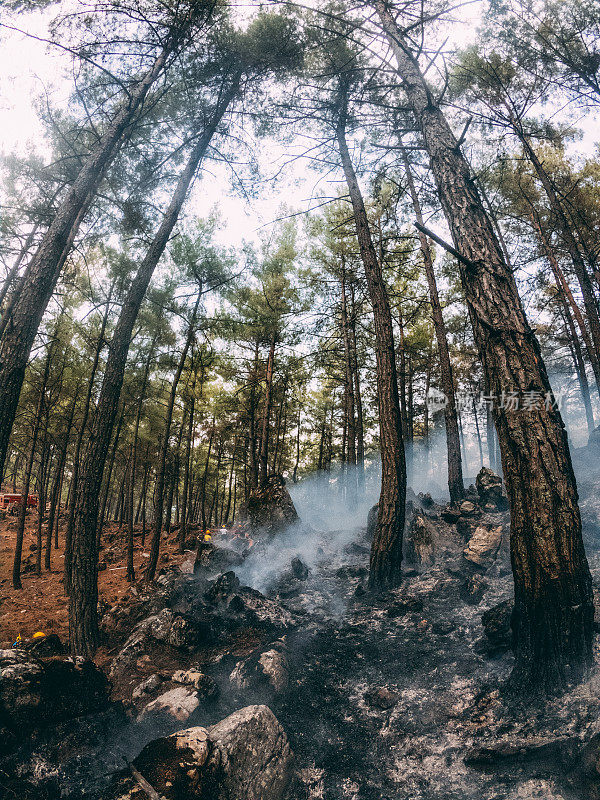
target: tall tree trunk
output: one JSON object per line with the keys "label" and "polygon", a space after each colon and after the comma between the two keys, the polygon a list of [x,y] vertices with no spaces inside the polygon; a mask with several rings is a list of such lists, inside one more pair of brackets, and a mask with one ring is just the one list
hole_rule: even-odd
{"label": "tall tree trunk", "polygon": [[184,467],[184,477],[179,537],[179,552],[183,554],[187,537],[188,515],[188,497],[190,489],[191,458],[192,444],[194,432],[195,388],[195,377],[192,383],[188,414],[188,431],[186,443],[186,447]]}
{"label": "tall tree trunk", "polygon": [[250,461],[251,489],[257,489],[259,480],[259,466],[257,448],[257,432],[256,428],[258,371],[259,367],[259,342],[257,338],[255,345],[253,365],[250,388],[249,431]]}
{"label": "tall tree trunk", "polygon": [[215,432],[215,420],[213,416],[209,439],[206,459],[201,484],[201,509],[202,531],[203,532],[207,529],[206,506],[206,488],[210,462],[211,453]]}
{"label": "tall tree trunk", "polygon": [[212,10],[204,3],[192,5],[186,17],[167,38],[162,50],[144,76],[127,89],[127,96],[96,145],[85,160],[75,180],[60,203],[49,227],[27,268],[27,274],[10,313],[10,325],[5,325],[0,346],[0,475],[3,471],[9,437],[12,429],[27,362],[38,328],[80,224],[110,164],[132,124],[151,86],[162,73],[171,57],[182,45],[191,26],[203,15]]}
{"label": "tall tree trunk", "polygon": [[[559,228],[561,237],[571,259],[581,290],[591,337],[591,344],[588,349],[597,384],[600,392],[600,315],[590,276],[569,221],[564,210],[562,202],[558,195],[551,179],[523,131],[519,123],[514,122],[513,127],[531,162],[548,198],[549,204]],[[547,254],[552,251],[548,246],[548,240],[542,235],[542,243]],[[541,228],[538,221],[538,236]]]}
{"label": "tall tree trunk", "polygon": [[12,583],[14,590],[23,589],[20,576],[23,540],[27,511],[27,500],[29,493],[34,462],[36,446],[45,402],[45,394],[50,370],[52,346],[50,346],[47,354],[33,427],[30,451],[27,459],[23,481],[22,493],[23,501],[19,509],[15,549],[13,562]]}
{"label": "tall tree trunk", "polygon": [[[154,506],[154,519],[150,550],[150,556],[146,571],[145,580],[148,582],[154,579],[158,560],[164,511],[165,473],[170,436],[172,419],[178,386],[195,332],[195,322],[201,296],[201,290],[199,290],[193,313],[187,332],[186,338],[176,371],[171,384],[171,389],[166,411],[162,442],[156,474]],[[168,505],[170,518],[170,504]]]}
{"label": "tall tree trunk", "polygon": [[50,571],[51,563],[51,552],[52,536],[54,527],[55,519],[60,513],[60,495],[67,453],[77,399],[78,392],[75,392],[70,408],[66,425],[63,435],[64,441],[60,448],[54,479],[51,491],[50,506],[46,535],[45,558],[45,569]]}
{"label": "tall tree trunk", "polygon": [[588,434],[593,432],[595,425],[589,387],[584,359],[573,321],[570,315],[568,305],[563,297],[559,296],[560,309],[559,313],[561,314],[565,328],[565,333],[579,383],[586,419]]}
{"label": "tall tree trunk", "polygon": [[[447,401],[444,409],[447,449],[449,491],[451,500],[455,502],[464,498],[464,488],[454,382],[445,323],[438,292],[432,254],[428,239],[423,232],[419,231],[420,247],[428,285],[432,312],[432,316],[438,349],[441,385]],[[420,203],[415,186],[411,168],[406,151],[402,151],[405,173],[416,219],[420,226],[424,224]]]}
{"label": "tall tree trunk", "polygon": [[[581,680],[592,664],[593,606],[590,573],[583,545],[575,479],[564,426],[557,407],[540,401],[533,409],[512,413],[496,402],[493,411],[501,449],[503,470],[511,509],[511,552],[515,585],[515,604],[513,622],[516,638],[516,660],[512,675],[513,687],[528,693],[538,690],[549,692],[565,687],[569,680]],[[496,397],[513,390],[520,398],[537,392],[542,398],[552,392],[537,340],[527,322],[513,274],[506,263],[492,225],[486,213],[458,143],[425,80],[414,55],[384,0],[373,2],[396,59],[398,72],[430,157],[432,170],[459,259],[462,283],[488,388]]]}
{"label": "tall tree trunk", "polygon": [[347,441],[347,459],[349,467],[346,489],[350,492],[350,502],[354,503],[356,499],[356,465],[357,461],[356,454],[356,428],[354,380],[348,316],[347,289],[347,281],[345,260],[342,253],[340,268],[341,314],[341,321],[344,352],[346,395]]}
{"label": "tall tree trunk", "polygon": [[47,435],[49,424],[49,415],[47,407],[46,409],[40,452],[40,458],[38,478],[38,492],[39,500],[38,507],[36,563],[36,575],[41,576],[42,544],[42,535],[43,521],[46,510],[47,501],[46,488],[46,473],[48,466],[50,451],[48,446]]}
{"label": "tall tree trunk", "polygon": [[377,383],[382,471],[382,481],[377,526],[371,550],[369,585],[373,590],[396,586],[401,578],[402,544],[405,518],[406,472],[391,312],[386,287],[371,235],[365,206],[346,141],[347,89],[342,83],[336,133],[343,169],[352,203],[357,236],[374,316]]}
{"label": "tall tree trunk", "polygon": [[[166,247],[198,167],[231,100],[238,90],[240,75],[224,93],[215,108],[211,121],[194,146],[157,232],[131,284],[114,331],[97,409],[82,466],[82,472],[76,495],[76,514],[73,541],[71,588],[69,607],[70,641],[73,655],[92,656],[98,645],[97,604],[97,561],[96,538],[98,511],[98,498],[113,426],[120,395],[133,327],[152,275]],[[152,544],[154,548],[148,567],[147,580],[152,579],[158,557],[158,542]]]}
{"label": "tall tree trunk", "polygon": [[271,338],[270,348],[267,363],[265,381],[265,394],[261,436],[260,455],[259,461],[260,467],[260,482],[261,486],[265,486],[268,475],[268,463],[269,441],[272,390],[274,367],[275,349],[277,341],[277,337],[274,331]]}
{"label": "tall tree trunk", "polygon": [[64,579],[63,583],[65,594],[70,592],[72,538],[75,514],[75,501],[83,440],[90,412],[93,390],[101,352],[105,343],[104,339],[111,302],[112,292],[114,288],[114,282],[110,287],[95,352],[87,388],[82,417],[77,438],[73,463],[73,468],[69,492],[68,515],[65,537],[64,554]]}
{"label": "tall tree trunk", "polygon": [[154,357],[154,353],[158,335],[155,335],[151,342],[145,364],[142,384],[136,417],[133,438],[131,458],[131,468],[129,492],[129,512],[128,529],[127,552],[127,567],[126,578],[129,583],[135,581],[134,558],[134,499],[136,468],[137,451],[143,404],[145,399],[151,364]]}
{"label": "tall tree trunk", "polygon": [[296,435],[296,454],[293,471],[292,478],[292,483],[297,483],[298,477],[298,471],[300,460],[300,445],[301,437],[302,415],[302,407],[299,403],[298,416]]}
{"label": "tall tree trunk", "polygon": [[535,230],[543,251],[551,267],[557,287],[560,296],[565,298],[572,311],[578,326],[592,366],[599,395],[600,395],[600,361],[581,311],[574,297],[549,240],[541,224],[539,217],[533,208],[531,216]]}
{"label": "tall tree trunk", "polygon": [[356,408],[357,453],[357,483],[359,494],[364,494],[365,486],[364,463],[365,456],[364,435],[364,423],[360,379],[360,372],[358,362],[356,326],[356,308],[354,282],[351,282],[350,286],[351,292],[351,311],[349,319],[350,331],[350,342],[352,357],[352,369],[354,385],[354,393]]}

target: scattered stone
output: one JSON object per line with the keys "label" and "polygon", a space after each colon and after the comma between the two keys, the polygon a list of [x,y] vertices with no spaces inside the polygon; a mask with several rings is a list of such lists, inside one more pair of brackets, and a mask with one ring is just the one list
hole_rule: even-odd
{"label": "scattered stone", "polygon": [[396,618],[404,615],[410,612],[417,611],[422,611],[423,607],[423,602],[420,598],[414,597],[404,597],[396,600],[387,608],[386,613],[390,618]]}
{"label": "scattered stone", "polygon": [[514,605],[511,600],[505,600],[489,609],[481,617],[482,625],[486,636],[495,651],[505,651],[511,648],[512,644],[512,640],[511,619]]}
{"label": "scattered stone", "polygon": [[365,701],[369,706],[383,710],[388,710],[398,703],[400,699],[400,695],[396,692],[384,686],[368,690],[364,696]]}
{"label": "scattered stone", "polygon": [[216,603],[223,600],[232,595],[240,586],[239,580],[233,571],[228,571],[217,578],[205,595],[207,601]]}
{"label": "scattered stone", "polygon": [[502,541],[502,525],[489,528],[482,526],[477,527],[463,552],[464,558],[477,566],[484,568],[489,567],[496,557]]}
{"label": "scattered stone", "polygon": [[468,500],[463,500],[460,504],[459,508],[461,516],[467,516],[465,517],[473,516],[477,510],[477,506],[472,502]]}
{"label": "scattered stone", "polygon": [[209,676],[196,669],[191,668],[187,670],[178,670],[172,675],[172,681],[193,687],[201,697],[209,699],[217,696],[219,692],[218,686],[214,680]]}
{"label": "scattered stone", "polygon": [[459,519],[461,515],[459,510],[456,506],[452,505],[448,505],[442,510],[441,515],[442,519],[450,524],[455,524]]}
{"label": "scattered stone", "polygon": [[239,689],[248,688],[253,682],[268,683],[276,694],[287,690],[289,683],[289,665],[285,641],[281,639],[270,645],[269,649],[258,654],[253,654],[246,659],[237,663],[230,676],[230,682]]}
{"label": "scattered stone", "polygon": [[141,697],[154,691],[162,684],[163,680],[162,676],[155,672],[135,687],[132,693],[132,699],[140,699]]}
{"label": "scattered stone", "polygon": [[506,510],[508,507],[507,499],[503,492],[501,477],[488,468],[484,467],[480,471],[476,479],[476,484],[477,492],[483,505],[490,505],[499,510]]}
{"label": "scattered stone", "polygon": [[189,717],[199,706],[198,694],[183,687],[179,687],[167,691],[145,706],[139,717],[140,720],[153,713],[164,713],[168,714],[180,722],[185,722]]}
{"label": "scattered stone", "polygon": [[466,579],[460,590],[460,595],[463,600],[470,605],[478,605],[489,586],[488,582],[483,579],[480,575],[476,574]]}
{"label": "scattered stone", "polygon": [[177,649],[191,651],[200,644],[210,641],[212,632],[208,623],[199,621],[165,608],[157,614],[147,618],[137,625],[111,664],[109,675],[113,678],[122,672],[142,655],[147,653],[153,639],[171,646]]}
{"label": "scattered stone", "polygon": [[106,708],[109,703],[109,685],[105,675],[93,662],[80,659],[74,662],[70,659],[55,659],[45,662],[40,661],[30,653],[23,650],[0,650],[0,725],[21,736],[24,730],[40,729],[58,722],[71,719]]}
{"label": "scattered stone", "polygon": [[206,561],[206,565],[211,572],[224,572],[240,565],[244,562],[244,557],[239,553],[232,549],[228,548],[214,546],[208,552]]}
{"label": "scattered stone", "polygon": [[308,566],[297,556],[292,559],[291,565],[292,573],[297,579],[302,581],[306,581],[309,575],[310,571]]}

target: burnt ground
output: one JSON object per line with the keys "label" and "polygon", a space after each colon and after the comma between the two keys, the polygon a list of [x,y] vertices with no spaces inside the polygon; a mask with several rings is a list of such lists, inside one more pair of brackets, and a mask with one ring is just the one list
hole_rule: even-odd
{"label": "burnt ground", "polygon": [[[203,645],[186,649],[156,643],[111,680],[117,704],[91,721],[79,721],[40,736],[33,744],[25,772],[53,775],[40,797],[54,797],[49,785],[72,797],[102,797],[107,778],[154,737],[187,727],[212,724],[238,708],[257,702],[269,705],[285,728],[296,756],[295,776],[286,800],[590,800],[600,797],[597,770],[582,767],[582,748],[600,732],[600,673],[596,669],[589,680],[557,699],[525,705],[512,699],[504,688],[512,666],[512,653],[505,647],[493,647],[484,635],[481,614],[512,595],[512,580],[505,542],[488,566],[475,568],[464,560],[465,528],[442,521],[438,505],[421,510],[435,536],[426,549],[413,553],[401,588],[375,599],[364,593],[368,563],[366,528],[323,535],[311,532],[316,545],[307,580],[294,578],[276,543],[250,558],[286,564],[286,569],[260,582],[265,594],[288,618],[267,624],[235,620],[229,606],[216,606]],[[204,699],[184,724],[162,716],[135,721],[140,708],[157,694],[132,701],[132,688],[150,674],[161,673],[165,679],[176,669],[196,665],[215,680],[221,691],[217,699]],[[200,578],[173,572],[162,577],[162,588],[152,600],[142,597],[140,608],[127,615],[134,621],[165,606],[205,623],[209,612],[202,597],[220,571],[208,568]],[[229,680],[236,663],[270,647],[274,641],[285,650],[288,686],[276,692],[265,680],[252,680],[240,689]],[[600,511],[595,483],[580,486],[590,562],[595,584],[600,585],[600,556],[596,548]],[[133,626],[121,621],[105,661],[109,663]],[[470,525],[508,526],[508,514],[485,514]],[[482,598],[465,595],[466,584],[474,576],[484,581]],[[256,574],[242,565],[236,568],[240,576]]]}

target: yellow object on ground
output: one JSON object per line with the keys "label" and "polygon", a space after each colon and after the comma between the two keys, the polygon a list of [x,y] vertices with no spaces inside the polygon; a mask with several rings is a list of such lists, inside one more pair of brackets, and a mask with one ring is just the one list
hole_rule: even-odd
{"label": "yellow object on ground", "polygon": [[37,631],[39,632],[34,633],[32,637],[34,639],[36,639],[45,638],[46,634],[43,632]]}

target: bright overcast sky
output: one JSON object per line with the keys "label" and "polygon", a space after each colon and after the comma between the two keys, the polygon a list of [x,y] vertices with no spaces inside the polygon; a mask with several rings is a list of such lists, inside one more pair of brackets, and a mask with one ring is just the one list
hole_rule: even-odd
{"label": "bright overcast sky", "polygon": [[[71,88],[70,71],[70,56],[35,39],[16,32],[12,33],[0,29],[0,111],[2,122],[0,126],[0,153],[7,154],[13,152],[23,154],[32,149],[43,155],[47,153],[44,143],[43,131],[36,112],[36,104],[48,101],[53,106],[65,105]],[[211,167],[213,174],[204,175],[202,181],[197,183],[193,197],[193,209],[201,216],[206,214],[216,205],[221,209],[224,225],[219,237],[224,243],[238,245],[244,240],[256,239],[258,230],[279,216],[279,209],[283,203],[296,208],[307,209],[318,175],[305,169],[306,162],[300,161],[275,192],[270,184],[258,199],[246,200],[229,191],[229,176],[225,168],[218,165]],[[47,12],[6,16],[2,20],[41,38],[47,37],[47,23],[57,11],[55,7]],[[463,44],[472,36],[480,15],[480,3],[463,7],[460,22],[450,34],[457,43]],[[332,188],[322,184],[319,189],[331,193]],[[270,152],[264,163],[273,164]]]}
{"label": "bright overcast sky", "polygon": [[[70,56],[29,36],[0,29],[0,153],[26,153],[31,148],[43,155],[47,154],[42,129],[36,111],[36,105],[47,101],[56,108],[68,102],[71,87]],[[270,184],[265,186],[258,199],[245,200],[229,189],[229,175],[226,167],[216,164],[211,166],[212,174],[205,174],[195,187],[192,203],[194,211],[202,217],[216,205],[221,211],[224,225],[218,238],[225,244],[240,245],[243,239],[255,240],[259,229],[278,217],[281,204],[307,210],[318,178],[317,173],[306,169],[306,162],[300,160],[275,190]],[[460,21],[443,32],[449,37],[448,48],[460,47],[474,38],[481,11],[481,2],[464,6],[460,11]],[[43,38],[47,35],[47,23],[57,11],[55,7],[46,12],[12,16],[12,20],[5,14],[2,21],[25,29],[29,34]],[[596,126],[587,122],[584,145],[579,144],[580,149],[590,153],[597,139]],[[278,147],[264,154],[264,163],[269,167],[283,154]],[[328,194],[335,193],[335,187],[320,183],[319,190]],[[262,147],[272,147],[267,140]]]}

